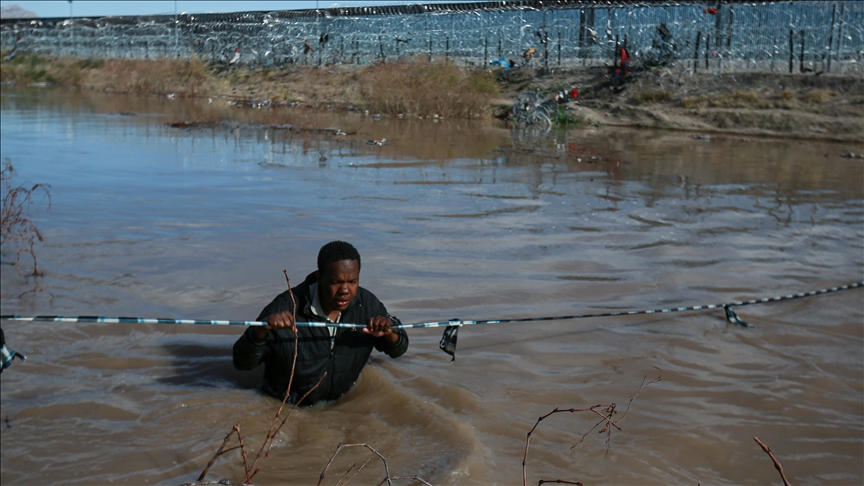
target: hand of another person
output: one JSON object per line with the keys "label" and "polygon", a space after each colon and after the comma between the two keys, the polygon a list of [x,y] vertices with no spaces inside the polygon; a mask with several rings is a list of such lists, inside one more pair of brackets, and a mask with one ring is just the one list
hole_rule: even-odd
{"label": "hand of another person", "polygon": [[382,316],[374,316],[369,319],[367,323],[367,327],[362,329],[362,331],[375,337],[384,337],[391,342],[396,342],[399,338],[398,332],[389,328],[393,323],[388,317]]}
{"label": "hand of another person", "polygon": [[256,337],[260,340],[264,340],[269,332],[270,330],[285,329],[290,329],[296,337],[297,331],[292,311],[284,311],[279,313],[273,314],[267,317],[268,326],[262,326],[255,329]]}

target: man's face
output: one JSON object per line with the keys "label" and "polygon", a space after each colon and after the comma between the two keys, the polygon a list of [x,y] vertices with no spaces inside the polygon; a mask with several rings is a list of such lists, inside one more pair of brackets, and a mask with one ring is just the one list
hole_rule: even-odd
{"label": "man's face", "polygon": [[318,277],[319,295],[323,311],[327,313],[346,310],[356,294],[359,286],[359,265],[357,260],[343,260],[328,264]]}

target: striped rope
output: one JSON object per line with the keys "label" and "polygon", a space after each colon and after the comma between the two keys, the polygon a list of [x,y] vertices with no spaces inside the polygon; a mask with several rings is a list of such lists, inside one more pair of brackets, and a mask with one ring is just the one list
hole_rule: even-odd
{"label": "striped rope", "polygon": [[[720,304],[713,304],[670,308],[558,316],[479,320],[468,320],[454,319],[442,321],[398,325],[393,327],[402,329],[415,328],[426,328],[523,322],[561,320],[571,320],[587,318],[651,314],[718,309],[726,309],[728,317],[731,307],[782,301],[831,293],[860,287],[864,287],[864,280],[846,285],[794,294]],[[34,316],[0,315],[0,319],[14,321],[84,322],[101,323],[181,324],[202,325],[267,326],[268,322],[258,321],[202,320],[159,318],[80,316],[75,317],[57,316]],[[365,328],[366,324],[315,322],[296,322],[298,327],[316,327]]]}
{"label": "striped rope", "polygon": [[572,320],[586,318],[665,313],[726,308],[740,306],[780,301],[806,297],[852,289],[864,286],[864,281],[860,281],[851,284],[795,294],[727,303],[723,304],[713,304],[684,307],[632,311],[626,311],[560,316],[501,319],[495,320],[463,321],[456,319],[445,321],[413,324],[409,327],[437,327],[457,325],[477,325],[503,323],[560,320]]}

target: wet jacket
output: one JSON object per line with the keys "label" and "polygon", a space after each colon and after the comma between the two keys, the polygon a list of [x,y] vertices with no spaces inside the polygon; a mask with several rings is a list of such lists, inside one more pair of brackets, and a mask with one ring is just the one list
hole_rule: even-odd
{"label": "wet jacket", "polygon": [[[399,340],[392,344],[383,337],[376,338],[357,329],[337,328],[331,351],[331,335],[327,327],[298,327],[299,338],[297,359],[291,393],[288,403],[294,403],[316,384],[326,370],[327,375],[318,387],[301,404],[310,405],[323,400],[335,400],[347,392],[356,381],[374,348],[395,358],[405,353],[408,347],[408,336],[402,328],[398,330]],[[294,334],[288,329],[271,330],[263,342],[255,340],[254,328],[248,328],[233,346],[233,360],[235,368],[249,371],[264,362],[265,368],[263,391],[280,399],[284,398],[291,374],[294,351]],[[341,323],[365,324],[369,318],[376,316],[386,316],[398,324],[398,319],[389,315],[383,304],[369,291],[361,287],[346,310],[342,312]],[[297,322],[327,322],[323,317],[305,312],[312,298],[310,286],[316,282],[314,274],[310,274],[303,283],[292,289],[298,305],[296,316]],[[286,291],[275,298],[260,314],[257,320],[262,321],[273,314],[294,309],[290,293]]]}

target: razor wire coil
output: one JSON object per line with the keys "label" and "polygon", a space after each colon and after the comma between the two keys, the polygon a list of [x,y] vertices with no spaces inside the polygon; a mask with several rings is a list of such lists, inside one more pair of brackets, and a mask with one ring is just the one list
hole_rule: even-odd
{"label": "razor wire coil", "polygon": [[[606,65],[614,58],[616,46],[624,46],[637,57],[649,58],[674,45],[674,61],[681,67],[714,71],[731,70],[864,73],[864,2],[847,0],[746,3],[734,1],[702,2],[640,1],[593,2],[562,0],[555,2],[524,1],[341,8],[288,11],[165,15],[129,17],[29,19],[0,21],[0,44],[6,54],[22,49],[40,55],[135,59],[198,58],[214,62],[228,62],[239,47],[241,64],[267,66],[372,63],[412,57],[445,57],[467,66],[488,66],[489,61],[503,57],[518,60],[527,49],[536,48],[539,68]],[[657,45],[657,31],[665,27],[673,37],[668,46]]]}

